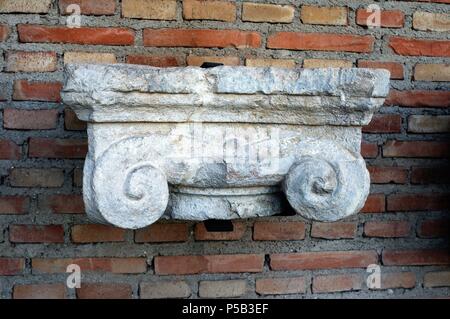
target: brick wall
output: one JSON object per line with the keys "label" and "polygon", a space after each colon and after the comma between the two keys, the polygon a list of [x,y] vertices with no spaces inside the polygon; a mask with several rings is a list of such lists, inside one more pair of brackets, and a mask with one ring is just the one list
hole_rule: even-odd
{"label": "brick wall", "polygon": [[[67,298],[117,297],[122,298],[261,296],[328,297],[378,297],[449,296],[450,277],[448,244],[449,182],[450,81],[449,0],[398,1],[376,2],[382,8],[380,28],[368,29],[365,9],[372,1],[282,0],[245,2],[176,0],[0,0],[0,206],[0,298],[48,297]],[[81,192],[82,167],[86,149],[86,128],[60,101],[63,63],[83,61],[106,63],[124,62],[166,67],[202,64],[205,60],[233,65],[302,67],[381,67],[391,70],[392,89],[386,104],[364,130],[363,152],[372,176],[371,194],[364,209],[357,216],[335,223],[312,223],[297,216],[285,216],[236,221],[234,231],[229,233],[208,233],[202,223],[166,222],[133,232],[90,223],[84,214]],[[75,291],[65,287],[66,265],[78,263],[83,271],[83,287]],[[382,289],[370,289],[365,285],[366,266],[375,263],[381,265]],[[80,4],[83,15],[80,29],[67,28],[65,10],[70,3]]]}

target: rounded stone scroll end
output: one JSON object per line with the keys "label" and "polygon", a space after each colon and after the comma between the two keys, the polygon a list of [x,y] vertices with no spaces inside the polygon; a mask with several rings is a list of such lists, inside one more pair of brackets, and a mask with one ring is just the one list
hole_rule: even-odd
{"label": "rounded stone scroll end", "polygon": [[[94,209],[97,219],[121,228],[130,229],[142,228],[152,224],[162,217],[166,210],[169,200],[169,187],[165,173],[155,163],[158,157],[145,140],[141,138],[130,138],[117,143],[108,148],[96,162],[94,166],[91,182],[91,196],[90,201],[95,205]],[[135,153],[130,155],[130,150],[134,150]]]}
{"label": "rounded stone scroll end", "polygon": [[283,182],[283,189],[289,203],[297,213],[308,219],[326,222],[333,222],[358,213],[363,206],[368,196],[370,185],[370,178],[363,159],[360,155],[350,151],[331,141],[318,141],[320,142],[300,144],[297,149],[296,160],[290,169]]}

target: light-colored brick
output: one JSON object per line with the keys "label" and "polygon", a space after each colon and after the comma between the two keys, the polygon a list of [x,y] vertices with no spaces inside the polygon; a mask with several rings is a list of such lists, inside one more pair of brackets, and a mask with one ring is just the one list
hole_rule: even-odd
{"label": "light-colored brick", "polygon": [[64,284],[28,284],[24,285],[15,285],[13,289],[13,299],[63,299],[66,297],[66,293]]}
{"label": "light-colored brick", "polygon": [[6,71],[11,72],[52,72],[56,70],[57,66],[57,58],[55,52],[35,52],[15,51],[13,52],[7,52],[6,57]]}
{"label": "light-colored brick", "polygon": [[11,186],[16,187],[59,187],[63,185],[64,181],[64,175],[62,169],[49,169],[27,168],[15,168],[11,170],[9,177]]}
{"label": "light-colored brick", "polygon": [[362,288],[362,276],[355,274],[341,274],[339,275],[323,275],[314,277],[312,289],[314,293],[326,293],[346,291],[359,290]]}
{"label": "light-colored brick", "polygon": [[229,56],[222,57],[212,56],[199,56],[189,55],[187,58],[187,65],[192,66],[200,66],[205,62],[223,63],[225,65],[235,66],[240,64],[240,59],[239,57]]}
{"label": "light-colored brick", "polygon": [[397,273],[382,273],[381,278],[381,285],[378,289],[377,287],[369,288],[374,290],[381,289],[389,289],[402,288],[407,289],[414,288],[416,283],[416,277],[415,273],[411,272],[399,272]]}
{"label": "light-colored brick", "polygon": [[450,81],[450,64],[416,64],[414,71],[414,81],[428,81],[445,82]]}
{"label": "light-colored brick", "polygon": [[78,299],[132,299],[132,288],[130,284],[114,283],[83,283],[80,288],[76,288],[76,294]]}
{"label": "light-colored brick", "polygon": [[10,129],[29,130],[38,130],[55,129],[57,125],[59,113],[57,109],[41,110],[29,110],[9,108],[4,108],[3,124],[4,128]]}
{"label": "light-colored brick", "polygon": [[49,11],[52,0],[0,0],[0,13],[48,13]]}
{"label": "light-colored brick", "polygon": [[72,10],[68,10],[70,5],[79,5],[81,10],[81,14],[86,15],[114,15],[116,7],[116,0],[59,0],[59,7],[61,15],[67,15],[72,14]]}
{"label": "light-colored brick", "polygon": [[156,20],[176,20],[176,9],[177,5],[176,0],[122,0],[122,16],[129,18],[147,19]]}
{"label": "light-colored brick", "polygon": [[307,6],[301,6],[300,17],[302,23],[307,24],[332,25],[347,25],[347,8],[343,7],[329,7]]}
{"label": "light-colored brick", "polygon": [[437,287],[446,287],[450,286],[450,271],[442,271],[438,272],[430,272],[425,274],[424,279],[424,286],[428,288]]}
{"label": "light-colored brick", "polygon": [[183,18],[186,20],[213,20],[230,22],[234,22],[236,19],[236,3],[228,1],[208,0],[183,0]]}
{"label": "light-colored brick", "polygon": [[450,31],[450,14],[438,13],[432,13],[428,12],[416,11],[413,15],[413,28],[417,30],[428,31],[446,32]]}
{"label": "light-colored brick", "polygon": [[117,62],[115,54],[111,53],[100,53],[94,52],[96,53],[86,52],[64,52],[64,64],[79,63],[86,63],[109,64]]}
{"label": "light-colored brick", "polygon": [[157,282],[144,282],[140,284],[140,299],[156,299],[179,298],[187,298],[191,296],[191,289],[188,284],[184,281],[161,281]]}
{"label": "light-colored brick", "polygon": [[411,115],[408,119],[408,131],[415,133],[443,133],[450,132],[450,115],[442,115],[438,116],[430,115]]}
{"label": "light-colored brick", "polygon": [[246,293],[247,288],[247,284],[245,280],[224,280],[222,281],[201,281],[199,285],[199,296],[203,298],[223,298],[240,297]]}
{"label": "light-colored brick", "polygon": [[295,60],[291,59],[273,59],[269,58],[265,59],[261,58],[247,58],[245,64],[250,67],[275,67],[290,68],[294,68],[296,65]]}
{"label": "light-colored brick", "polygon": [[354,64],[350,61],[343,60],[316,59],[305,59],[303,63],[303,67],[306,68],[351,68]]}
{"label": "light-colored brick", "polygon": [[263,3],[250,3],[244,2],[242,10],[242,21],[257,22],[284,23],[290,23],[293,21],[295,8],[289,5],[261,4]]}
{"label": "light-colored brick", "polygon": [[256,287],[255,292],[261,295],[269,295],[292,294],[300,294],[306,292],[306,282],[304,277],[293,277],[289,278],[264,278],[256,280]]}

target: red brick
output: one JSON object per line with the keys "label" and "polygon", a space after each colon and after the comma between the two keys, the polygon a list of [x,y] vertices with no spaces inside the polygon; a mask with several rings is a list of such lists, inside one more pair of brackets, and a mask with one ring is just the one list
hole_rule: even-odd
{"label": "red brick", "polygon": [[369,125],[363,127],[363,133],[401,133],[401,121],[402,123],[401,115],[395,114],[375,114],[372,119]]}
{"label": "red brick", "polygon": [[135,237],[135,242],[140,243],[150,242],[153,243],[176,242],[183,242],[187,241],[189,236],[189,232],[188,225],[184,223],[157,223],[143,229],[136,230]]}
{"label": "red brick", "polygon": [[51,213],[62,214],[84,214],[85,211],[83,199],[81,195],[70,194],[66,195],[62,194],[58,194],[56,195],[51,195],[44,197],[39,197],[39,209],[48,209]]}
{"label": "red brick", "polygon": [[73,226],[71,230],[71,234],[72,242],[77,243],[86,243],[109,242],[121,242],[125,240],[126,230],[107,225],[89,224],[84,225],[77,225]]}
{"label": "red brick", "polygon": [[29,204],[30,202],[28,197],[23,196],[7,195],[3,195],[5,196],[0,196],[0,215],[5,214],[25,214],[28,212]]}
{"label": "red brick", "polygon": [[13,100],[20,101],[38,101],[59,102],[61,101],[60,92],[62,88],[62,83],[58,82],[33,82],[25,80],[15,80],[13,88]]}
{"label": "red brick", "polygon": [[109,28],[91,27],[71,28],[63,26],[58,26],[30,25],[19,24],[17,28],[20,42],[43,43],[62,43],[71,44],[94,45],[134,45],[135,34],[133,30],[128,28]]}
{"label": "red brick", "polygon": [[5,108],[4,111],[3,122],[4,128],[11,129],[32,130],[36,130],[55,129],[57,125],[58,117],[58,109],[40,110],[25,110],[21,109]]}
{"label": "red brick", "polygon": [[389,140],[383,147],[383,157],[404,157],[435,158],[450,157],[450,143],[446,142],[432,141],[403,141]]}
{"label": "red brick", "polygon": [[270,255],[270,266],[272,270],[300,270],[323,269],[346,268],[364,268],[371,264],[376,264],[378,260],[378,256],[376,251],[324,251],[320,252],[285,253]]}
{"label": "red brick", "polygon": [[363,141],[361,144],[361,155],[365,158],[376,158],[378,155],[378,145],[374,143],[370,143],[366,142]]}
{"label": "red brick", "polygon": [[291,277],[287,278],[264,278],[256,280],[256,287],[255,291],[260,295],[270,295],[293,294],[301,294],[306,292],[306,282],[304,277]]}
{"label": "red brick", "polygon": [[12,141],[8,140],[0,139],[0,160],[16,160],[20,159],[21,155],[21,147],[16,144]]}
{"label": "red brick", "polygon": [[293,32],[278,32],[268,37],[267,48],[278,49],[305,50],[332,51],[338,51],[369,53],[373,50],[374,38],[371,36],[364,36],[341,34],[311,33]]}
{"label": "red brick", "polygon": [[416,277],[415,273],[411,272],[400,272],[396,273],[381,273],[381,287],[378,289],[394,289],[398,288],[409,289],[414,288],[416,284]]}
{"label": "red brick", "polygon": [[399,194],[389,195],[387,201],[387,211],[425,211],[444,210],[450,208],[450,199],[449,194],[426,194],[421,193],[417,194]]}
{"label": "red brick", "polygon": [[78,299],[132,299],[132,289],[131,285],[127,284],[113,283],[82,283],[81,287],[76,289],[76,295]]}
{"label": "red brick", "polygon": [[[404,13],[399,10],[380,10],[380,26],[390,28],[402,28],[404,25]],[[356,13],[356,22],[358,25],[367,26],[367,20],[369,16],[373,15],[373,12],[371,11],[368,12],[366,9],[358,9]],[[371,21],[372,23],[372,18]]]}
{"label": "red brick", "polygon": [[391,89],[387,98],[384,104],[388,106],[414,107],[418,107],[445,108],[450,107],[450,91],[428,91],[422,90],[400,91]]}
{"label": "red brick", "polygon": [[246,254],[237,254],[235,255],[218,255],[174,256],[156,256],[154,260],[155,268],[155,273],[159,275],[180,275],[206,273],[236,273],[247,272],[251,273],[262,272],[264,260],[264,255]]}
{"label": "red brick", "polygon": [[450,183],[450,166],[439,166],[441,167],[435,166],[437,167],[413,167],[411,174],[411,183],[416,184],[446,184]]}
{"label": "red brick", "polygon": [[204,223],[200,223],[196,224],[194,232],[195,240],[200,241],[204,241],[209,240],[213,241],[236,240],[241,240],[244,235],[246,231],[247,227],[245,223],[233,221],[233,231],[227,232],[217,232],[207,231]]}
{"label": "red brick", "polygon": [[362,60],[358,60],[358,67],[361,68],[379,68],[386,69],[391,72],[390,73],[390,78],[393,79],[404,79],[404,74],[403,65],[402,63],[394,62],[374,61]]}
{"label": "red brick", "polygon": [[450,41],[446,40],[440,40],[418,39],[399,37],[394,36],[389,38],[389,45],[393,50],[396,54],[400,55],[411,56],[420,56],[443,57],[450,57]]}
{"label": "red brick", "polygon": [[9,34],[9,27],[7,25],[1,24],[0,25],[0,42],[4,41],[8,38]]}
{"label": "red brick", "polygon": [[39,138],[29,138],[29,149],[28,156],[31,158],[35,157],[40,158],[85,158],[87,151],[87,141],[83,139],[84,140],[72,139],[61,139]]}
{"label": "red brick", "polygon": [[450,256],[448,250],[427,250],[384,250],[382,256],[383,264],[387,266],[407,266],[409,265],[414,266],[437,265],[446,265],[450,264]]}
{"label": "red brick", "polygon": [[356,234],[357,228],[357,224],[350,222],[339,222],[327,223],[313,222],[311,230],[311,237],[317,238],[330,239],[337,239],[354,238]]}
{"label": "red brick", "polygon": [[11,225],[9,228],[9,238],[10,242],[17,243],[64,243],[64,230],[63,226],[59,225],[43,225],[45,226],[37,225]]}
{"label": "red brick", "polygon": [[32,258],[32,269],[34,274],[45,273],[65,273],[68,265],[75,264],[79,266],[82,272],[102,272],[111,273],[130,274],[145,273],[147,270],[146,258],[72,258],[58,259]]}
{"label": "red brick", "polygon": [[116,7],[115,0],[59,0],[59,7],[61,15],[66,15],[74,13],[68,10],[67,12],[67,7],[72,4],[79,5],[81,10],[81,14],[86,15],[114,15]]}
{"label": "red brick", "polygon": [[368,197],[364,206],[361,210],[360,212],[363,213],[380,213],[385,212],[386,202],[385,195],[383,194],[370,194]]}
{"label": "red brick", "polygon": [[72,109],[68,108],[64,109],[64,113],[65,129],[68,130],[83,131],[87,129],[87,125],[86,122],[79,120],[75,113]]}
{"label": "red brick", "polygon": [[255,222],[253,232],[253,240],[303,240],[305,237],[305,224],[302,222],[281,222],[269,221],[267,222]]}
{"label": "red brick", "polygon": [[430,238],[445,237],[449,237],[450,233],[450,223],[448,219],[432,219],[428,220],[424,220],[420,225],[418,231],[418,236],[422,238]]}
{"label": "red brick", "polygon": [[178,56],[167,56],[135,55],[127,55],[127,63],[132,64],[147,65],[157,67],[175,67],[184,65],[185,64],[181,61],[185,58]]}
{"label": "red brick", "polygon": [[408,237],[410,233],[411,225],[408,221],[389,221],[385,222],[371,221],[364,224],[364,235],[367,237],[379,237],[383,238],[396,237]]}
{"label": "red brick", "polygon": [[0,275],[3,276],[7,276],[18,275],[22,273],[25,267],[25,260],[20,258],[10,258],[0,257]]}
{"label": "red brick", "polygon": [[186,47],[225,48],[229,47],[242,48],[257,48],[261,46],[261,36],[258,32],[234,30],[218,30],[196,29],[144,29],[143,35],[145,46],[160,47]]}
{"label": "red brick", "polygon": [[314,277],[313,280],[312,289],[313,293],[328,293],[337,292],[350,291],[361,290],[362,286],[363,279],[361,275],[357,274],[344,274],[340,275],[322,275]]}
{"label": "red brick", "polygon": [[23,285],[14,285],[13,292],[13,299],[65,299],[66,295],[65,284],[25,284]]}
{"label": "red brick", "polygon": [[391,183],[400,184],[404,184],[407,182],[408,172],[406,168],[400,167],[391,167],[369,166],[368,168],[370,175],[371,183],[376,184],[386,184]]}

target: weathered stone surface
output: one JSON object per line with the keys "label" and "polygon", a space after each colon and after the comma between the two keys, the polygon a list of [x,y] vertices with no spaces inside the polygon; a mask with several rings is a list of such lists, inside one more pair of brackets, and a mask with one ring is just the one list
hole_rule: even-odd
{"label": "weathered stone surface", "polygon": [[79,117],[88,122],[89,152],[85,163],[83,185],[84,199],[87,213],[93,220],[126,228],[141,228],[153,223],[161,217],[193,220],[247,218],[257,216],[267,216],[280,212],[284,204],[282,191],[296,211],[306,217],[322,221],[334,221],[358,212],[362,207],[369,191],[369,175],[360,154],[361,126],[369,122],[374,111],[381,106],[388,91],[389,72],[384,70],[354,69],[322,69],[252,68],[224,66],[208,69],[194,67],[178,68],[160,68],[132,65],[89,65],[78,64],[66,66],[66,81],[62,96],[65,103],[73,107]]}
{"label": "weathered stone surface", "polygon": [[357,212],[363,207],[369,192],[370,182],[369,174],[366,168],[364,159],[357,153],[352,152],[331,141],[306,140],[296,145],[297,149],[294,153],[296,158],[283,183],[284,191],[291,206],[300,214],[310,219],[324,221],[335,221],[349,216]]}

